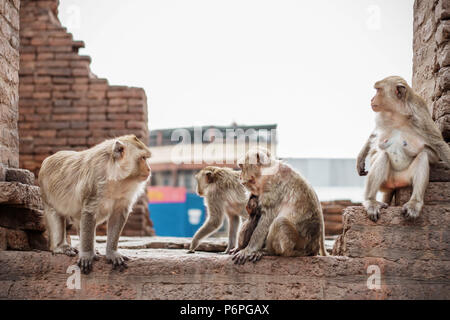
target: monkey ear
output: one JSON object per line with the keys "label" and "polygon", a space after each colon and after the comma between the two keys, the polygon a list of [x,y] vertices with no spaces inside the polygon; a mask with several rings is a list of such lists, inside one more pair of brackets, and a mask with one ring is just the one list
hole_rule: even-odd
{"label": "monkey ear", "polygon": [[259,152],[259,150],[256,154],[256,161],[257,165],[266,165],[270,163],[270,157],[266,154],[263,152]]}
{"label": "monkey ear", "polygon": [[406,87],[403,85],[402,84],[398,84],[396,87],[396,89],[395,93],[398,98],[402,100],[405,98],[406,94]]}
{"label": "monkey ear", "polygon": [[113,158],[116,160],[121,159],[123,156],[125,148],[125,145],[121,142],[118,140],[116,140],[113,147]]}

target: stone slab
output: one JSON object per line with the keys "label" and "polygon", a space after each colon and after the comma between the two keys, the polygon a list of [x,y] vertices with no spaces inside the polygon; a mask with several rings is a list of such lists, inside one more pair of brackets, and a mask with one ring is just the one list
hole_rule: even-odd
{"label": "stone slab", "polygon": [[[430,182],[426,190],[424,200],[425,204],[443,204],[450,203],[450,182]],[[406,203],[410,199],[412,192],[412,187],[402,188],[395,191],[395,199],[394,201],[396,206],[400,206]]]}
{"label": "stone slab", "polygon": [[450,168],[447,167],[442,161],[438,163],[431,166],[430,175],[430,181],[433,182],[449,182],[450,180]]}
{"label": "stone slab", "polygon": [[401,213],[401,207],[392,207],[382,210],[381,217],[376,223],[368,219],[365,209],[361,207],[349,207],[344,212],[344,230],[342,235],[337,239],[332,254],[353,257],[380,257],[396,261],[400,259],[429,261],[431,263],[438,261],[444,262],[450,266],[450,206],[425,206],[419,218],[414,221],[405,219]]}
{"label": "stone slab", "polygon": [[[129,250],[123,249],[122,253],[130,257],[129,267],[122,272],[112,270],[111,265],[107,264],[104,257],[95,262],[93,271],[88,275],[80,275],[80,290],[67,288],[68,268],[76,263],[77,258],[41,252],[29,252],[7,251],[0,252],[0,286],[9,288],[0,292],[2,299],[191,299],[286,299],[290,300],[303,299],[450,299],[450,281],[447,276],[449,270],[447,265],[437,264],[427,264],[422,261],[402,262],[394,262],[379,258],[318,257],[285,258],[277,257],[265,257],[256,264],[248,263],[242,266],[235,265],[229,255],[204,252],[186,254],[185,250],[173,249],[151,249]],[[369,266],[379,267],[381,278],[381,286],[378,290],[368,288],[367,281],[371,273],[367,271]]]}
{"label": "stone slab", "polygon": [[19,182],[23,184],[34,185],[35,181],[35,178],[33,173],[25,169],[10,168],[6,168],[6,181],[13,182]]}
{"label": "stone slab", "polygon": [[35,186],[28,185],[17,182],[0,182],[0,205],[2,204],[19,205],[31,209],[42,209],[42,203],[41,201],[39,187]]}
{"label": "stone slab", "polygon": [[0,208],[0,226],[13,229],[28,230],[39,231],[43,232],[45,229],[45,225],[43,219],[43,215],[41,210],[24,208],[20,207],[6,205],[2,205]]}

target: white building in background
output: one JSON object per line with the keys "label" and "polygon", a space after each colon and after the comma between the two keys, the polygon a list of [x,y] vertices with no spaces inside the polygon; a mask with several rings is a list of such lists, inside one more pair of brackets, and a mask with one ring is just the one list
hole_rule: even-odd
{"label": "white building in background", "polygon": [[284,158],[283,160],[303,175],[309,183],[313,186],[317,193],[320,201],[324,201],[348,199],[354,202],[361,202],[363,199],[365,177],[360,177],[356,170],[356,159],[331,159],[309,158]]}
{"label": "white building in background", "polygon": [[152,171],[151,186],[185,187],[188,192],[194,192],[196,185],[194,175],[205,166],[211,165],[238,169],[237,161],[243,157],[250,148],[263,147],[269,150],[276,157],[277,138],[276,133],[277,124],[248,126],[233,124],[229,126],[217,126],[174,128],[150,131],[150,147],[153,155],[150,160]]}

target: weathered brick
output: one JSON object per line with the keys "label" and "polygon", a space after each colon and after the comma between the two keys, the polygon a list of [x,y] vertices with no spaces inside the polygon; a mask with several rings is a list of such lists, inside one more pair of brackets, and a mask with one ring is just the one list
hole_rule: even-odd
{"label": "weathered brick", "polygon": [[[123,86],[109,86],[106,79],[97,78],[90,73],[91,57],[81,56],[76,51],[85,44],[81,41],[74,41],[72,36],[55,18],[58,2],[54,0],[40,0],[22,2],[20,40],[21,40],[20,91],[20,105],[19,126],[23,139],[20,139],[21,165],[37,174],[42,161],[47,156],[60,150],[83,150],[107,138],[132,132],[144,136],[148,136],[146,103],[145,93],[142,89]],[[2,47],[0,51],[11,50],[7,53],[14,59],[14,40],[8,38],[9,47]],[[7,96],[10,101],[18,101],[18,95]],[[148,212],[144,209],[146,217],[142,221],[149,223]],[[10,153],[0,152],[2,161]],[[10,30],[0,28],[0,34],[5,30],[9,34]],[[137,130],[130,127],[141,127]]]}
{"label": "weathered brick", "polygon": [[62,120],[71,121],[76,120],[80,121],[87,120],[87,114],[82,114],[72,113],[70,114],[56,114],[52,115],[52,120],[59,121],[64,121]]}

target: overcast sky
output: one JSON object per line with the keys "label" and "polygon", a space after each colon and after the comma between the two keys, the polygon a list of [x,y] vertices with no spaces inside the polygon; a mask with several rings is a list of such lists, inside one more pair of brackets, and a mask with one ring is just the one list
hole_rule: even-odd
{"label": "overcast sky", "polygon": [[87,46],[80,53],[92,56],[91,69],[97,76],[108,79],[110,84],[143,87],[147,93],[149,109],[149,127],[153,129],[197,125],[229,125],[234,121],[240,124],[262,124],[277,123],[279,140],[278,157],[355,157],[374,126],[374,115],[370,108],[370,100],[374,93],[373,82],[390,75],[401,75],[411,84],[412,63],[413,0],[324,0],[320,1],[204,0],[60,0],[60,19],[77,40],[83,40]]}

